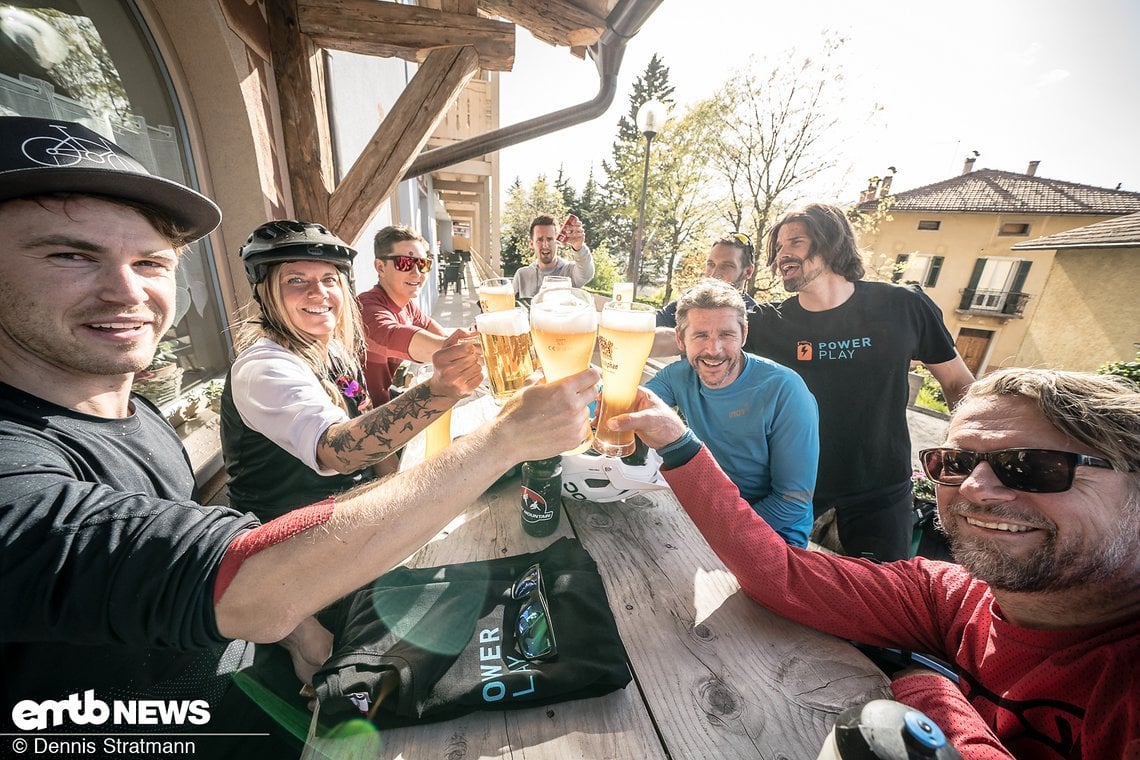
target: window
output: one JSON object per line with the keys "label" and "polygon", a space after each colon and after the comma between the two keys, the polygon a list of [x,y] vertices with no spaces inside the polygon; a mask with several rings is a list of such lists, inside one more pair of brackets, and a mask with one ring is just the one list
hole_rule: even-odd
{"label": "window", "polygon": [[[34,9],[0,1],[0,113],[77,121],[121,145],[152,173],[194,187],[192,167],[181,115],[168,76],[150,38],[127,0],[76,3],[72,0],[39,0]],[[208,239],[194,243],[180,261],[175,324],[163,339],[152,367],[136,379],[135,389],[160,405],[172,401],[181,392],[224,371],[229,355],[219,303],[218,284]]]}
{"label": "window", "polygon": [[917,230],[936,231],[940,229],[941,222],[937,220],[919,220]]}
{"label": "window", "polygon": [[936,286],[945,257],[926,254],[900,254],[896,259],[895,269],[892,278],[893,282],[915,283],[927,288],[932,288]]}
{"label": "window", "polygon": [[1006,236],[1028,236],[1030,229],[1029,223],[1012,222],[1003,222],[999,229],[999,235]]}
{"label": "window", "polygon": [[959,307],[963,310],[990,311],[1006,314],[1019,315],[1027,297],[1022,291],[1032,262],[1011,258],[978,258],[968,286],[963,292],[963,297]]}

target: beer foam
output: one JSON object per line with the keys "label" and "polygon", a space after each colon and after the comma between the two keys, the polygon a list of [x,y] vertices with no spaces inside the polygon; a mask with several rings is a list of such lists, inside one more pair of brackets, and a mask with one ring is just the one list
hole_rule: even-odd
{"label": "beer foam", "polygon": [[641,310],[633,310],[621,308],[610,308],[602,310],[601,321],[601,326],[607,329],[626,332],[654,332],[656,327],[656,313],[653,309]]}
{"label": "beer foam", "polygon": [[514,336],[529,333],[529,321],[525,310],[518,308],[507,310],[482,313],[476,316],[476,327],[479,332],[493,335]]}
{"label": "beer foam", "polygon": [[504,295],[514,295],[513,285],[510,282],[505,284],[491,285],[478,285],[477,291],[481,293]]}
{"label": "beer foam", "polygon": [[531,320],[535,329],[551,333],[580,334],[594,331],[597,327],[597,315],[592,306],[566,290],[557,290],[543,296],[542,301],[533,303],[531,307]]}

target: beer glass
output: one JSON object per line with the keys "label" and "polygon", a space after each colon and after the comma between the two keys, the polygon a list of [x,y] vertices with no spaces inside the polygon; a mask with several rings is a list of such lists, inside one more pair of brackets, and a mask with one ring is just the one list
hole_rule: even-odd
{"label": "beer glass", "polygon": [[630,301],[609,301],[603,307],[598,338],[602,367],[602,386],[601,399],[593,447],[602,455],[622,457],[631,454],[635,447],[634,434],[630,432],[614,432],[606,429],[609,418],[632,411],[643,370],[653,345],[656,325],[656,310],[649,305]]}
{"label": "beer glass", "polygon": [[564,289],[572,287],[572,281],[570,277],[562,276],[556,276],[552,275],[543,278],[540,285],[539,292],[546,290],[557,289]]}
{"label": "beer glass", "polygon": [[[534,346],[547,380],[555,381],[585,370],[589,367],[595,343],[598,320],[592,297],[580,289],[562,288],[539,292],[532,301],[530,313]],[[590,446],[588,438],[584,445],[563,454],[576,454],[586,450]]]}
{"label": "beer glass", "polygon": [[512,280],[502,277],[485,279],[477,285],[477,291],[480,307],[483,312],[491,312],[512,309],[515,305],[515,296]]}
{"label": "beer glass", "polygon": [[[451,439],[451,427],[452,409],[449,408],[427,426],[424,431],[425,446],[424,459],[430,459],[438,454],[450,445]],[[416,384],[426,381],[433,376],[433,365],[424,363],[416,372],[414,376]]]}
{"label": "beer glass", "polygon": [[534,371],[531,355],[530,325],[527,311],[519,306],[508,310],[485,312],[476,316],[476,328],[479,333],[483,349],[486,368],[494,401],[501,405],[523,385],[525,381]]}

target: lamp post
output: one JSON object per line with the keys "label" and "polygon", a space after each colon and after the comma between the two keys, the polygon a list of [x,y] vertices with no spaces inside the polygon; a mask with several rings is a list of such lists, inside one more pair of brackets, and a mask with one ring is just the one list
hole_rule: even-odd
{"label": "lamp post", "polygon": [[646,138],[643,174],[640,198],[638,222],[632,246],[627,278],[633,285],[633,295],[631,300],[636,298],[639,276],[644,234],[644,223],[646,200],[646,193],[649,171],[650,152],[652,140],[666,120],[667,113],[665,104],[655,100],[648,100],[640,107],[636,116],[636,124],[639,130]]}

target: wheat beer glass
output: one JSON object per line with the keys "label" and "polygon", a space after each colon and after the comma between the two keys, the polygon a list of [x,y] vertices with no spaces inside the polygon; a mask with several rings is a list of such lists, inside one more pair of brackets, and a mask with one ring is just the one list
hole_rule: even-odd
{"label": "wheat beer glass", "polygon": [[484,280],[477,285],[478,300],[482,311],[487,312],[501,311],[514,308],[515,304],[515,295],[512,281],[507,278],[500,277]]}
{"label": "wheat beer glass", "polygon": [[608,430],[607,425],[609,418],[632,411],[643,370],[653,345],[656,323],[656,313],[654,308],[646,304],[628,301],[610,301],[603,306],[598,339],[602,368],[602,392],[593,448],[603,455],[622,457],[631,454],[635,447],[634,434],[630,432],[619,433]]}
{"label": "wheat beer glass", "polygon": [[[451,429],[452,409],[449,408],[427,426],[424,431],[425,448],[424,459],[432,459],[451,444]],[[417,384],[426,381],[433,376],[433,366],[425,363],[416,370],[414,377]]]}
{"label": "wheat beer glass", "polygon": [[[592,297],[580,289],[563,288],[540,291],[531,302],[530,314],[534,347],[547,381],[555,381],[583,371],[589,367],[595,344],[598,320]],[[589,448],[590,442],[588,437],[584,445],[563,454],[579,454]]]}
{"label": "wheat beer glass", "polygon": [[476,328],[480,335],[486,368],[494,401],[501,405],[521,387],[534,370],[531,354],[530,326],[527,311],[519,306],[507,310],[482,313],[476,316]]}
{"label": "wheat beer glass", "polygon": [[539,292],[547,290],[572,288],[572,281],[570,277],[564,276],[551,275],[543,278],[540,285]]}

